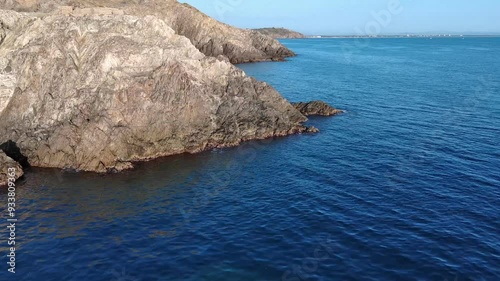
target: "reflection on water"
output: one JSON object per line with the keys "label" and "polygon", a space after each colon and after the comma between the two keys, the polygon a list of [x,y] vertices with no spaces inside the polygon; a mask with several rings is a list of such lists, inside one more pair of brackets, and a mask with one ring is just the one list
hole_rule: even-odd
{"label": "reflection on water", "polygon": [[[188,218],[189,214],[210,203],[210,197],[214,197],[227,188],[230,181],[237,181],[241,176],[245,176],[244,165],[253,159],[252,149],[264,141],[255,141],[233,149],[231,154],[214,151],[195,155],[184,154],[137,164],[135,169],[121,173],[102,175],[94,173],[79,173],[50,169],[32,168],[26,175],[22,181],[18,182],[18,196],[20,204],[27,205],[44,202],[37,211],[41,210],[55,225],[40,227],[40,234],[58,233],[58,238],[69,236],[77,236],[80,231],[95,223],[107,223],[118,220],[126,220],[129,216],[146,215],[155,209],[155,215],[181,216]],[[27,208],[22,208],[19,214],[22,221],[40,215]],[[67,225],[68,217],[61,214],[71,214],[71,220],[79,223]],[[6,190],[2,188],[2,199],[6,194]]]}

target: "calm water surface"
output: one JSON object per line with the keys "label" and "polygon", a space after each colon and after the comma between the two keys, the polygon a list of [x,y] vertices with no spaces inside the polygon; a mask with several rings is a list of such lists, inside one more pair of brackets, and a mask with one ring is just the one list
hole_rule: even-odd
{"label": "calm water surface", "polygon": [[[376,39],[367,41],[354,39],[314,39],[282,41],[299,55],[284,63],[264,63],[240,65],[247,73],[271,84],[291,101],[323,100],[348,112],[335,118],[312,118],[308,123],[321,129],[322,133],[249,143],[237,148],[211,151],[197,155],[182,155],[140,164],[136,170],[109,176],[67,173],[54,170],[34,169],[18,187],[17,263],[15,279],[7,274],[6,256],[0,280],[277,280],[500,280],[500,54],[500,38],[467,38],[463,39]],[[1,190],[0,201],[6,202],[6,191]],[[7,238],[6,229],[2,227],[0,235]],[[5,253],[6,243],[2,242],[1,249]]]}

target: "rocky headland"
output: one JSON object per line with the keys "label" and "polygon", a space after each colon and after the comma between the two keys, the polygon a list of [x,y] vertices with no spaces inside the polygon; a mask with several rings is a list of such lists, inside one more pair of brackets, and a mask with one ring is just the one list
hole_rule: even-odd
{"label": "rocky headland", "polygon": [[299,39],[307,37],[304,34],[291,30],[283,28],[260,28],[258,29],[253,29],[253,30],[273,38],[278,39]]}
{"label": "rocky headland", "polygon": [[6,0],[5,7],[0,8],[24,12],[49,13],[80,16],[100,14],[105,15],[118,14],[140,17],[153,16],[165,22],[176,34],[187,37],[197,49],[207,56],[216,57],[220,55],[227,57],[232,64],[265,61],[281,61],[288,57],[295,56],[293,52],[282,45],[276,40],[257,31],[240,29],[220,22],[204,14],[195,8],[185,3],[180,3],[175,0],[136,0],[132,1],[112,0]]}
{"label": "rocky headland", "polygon": [[[249,77],[231,63],[268,60],[280,60],[294,54],[275,40],[257,32],[238,29],[218,22],[187,5],[171,0],[155,0],[137,1],[127,4],[122,1],[108,0],[104,1],[64,0],[57,1],[20,0],[8,2],[0,14],[0,150],[13,144],[18,148],[27,165],[99,172],[119,171],[130,168],[133,162],[182,153],[194,153],[213,148],[235,146],[243,141],[317,131],[302,124],[308,119],[269,85]],[[2,154],[1,170],[13,163]]]}

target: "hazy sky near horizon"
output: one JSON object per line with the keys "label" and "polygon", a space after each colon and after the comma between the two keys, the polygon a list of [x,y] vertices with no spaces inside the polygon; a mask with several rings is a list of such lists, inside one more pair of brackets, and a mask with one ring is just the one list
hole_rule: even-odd
{"label": "hazy sky near horizon", "polygon": [[242,28],[273,27],[284,27],[296,30],[309,35],[318,34],[378,34],[439,32],[456,33],[500,33],[500,0],[350,0],[179,0],[190,4],[205,13],[223,22]]}

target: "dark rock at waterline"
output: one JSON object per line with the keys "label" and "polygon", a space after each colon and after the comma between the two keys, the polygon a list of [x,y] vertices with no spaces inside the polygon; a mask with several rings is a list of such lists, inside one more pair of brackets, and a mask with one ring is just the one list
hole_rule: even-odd
{"label": "dark rock at waterline", "polygon": [[319,129],[313,126],[309,126],[311,127],[307,127],[306,131],[304,132],[309,133],[319,133],[320,131]]}
{"label": "dark rock at waterline", "polygon": [[312,101],[310,102],[304,102],[292,103],[292,105],[304,115],[307,116],[331,116],[340,114],[344,112],[335,108],[322,101]]}
{"label": "dark rock at waterline", "polygon": [[16,143],[10,140],[0,145],[0,151],[4,151],[5,155],[17,162],[23,167],[26,168],[30,167],[30,165],[28,161],[28,158],[22,154],[19,148]]}
{"label": "dark rock at waterline", "polygon": [[13,178],[16,180],[23,176],[24,173],[22,168],[20,164],[15,161],[11,158],[7,156],[4,152],[0,150],[0,186],[4,186],[8,185],[8,180],[9,178]]}

